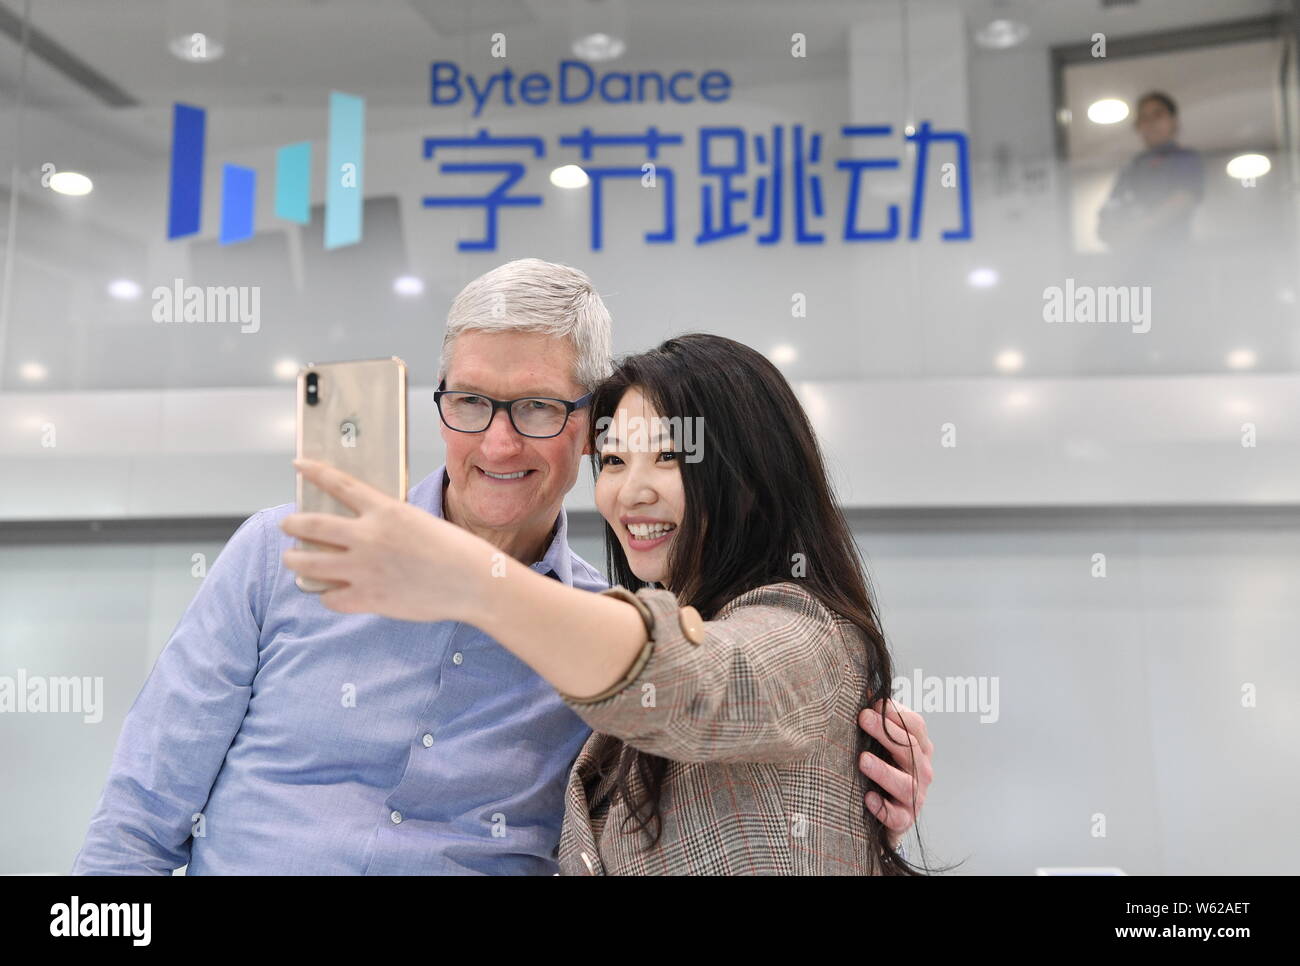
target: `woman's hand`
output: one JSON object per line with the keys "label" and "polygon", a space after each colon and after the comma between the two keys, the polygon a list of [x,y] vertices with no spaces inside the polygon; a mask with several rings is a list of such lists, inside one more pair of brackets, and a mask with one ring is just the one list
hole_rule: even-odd
{"label": "woman's hand", "polygon": [[371,613],[411,621],[474,621],[488,592],[491,575],[505,564],[492,545],[421,509],[394,498],[345,473],[315,460],[294,460],[294,464],[307,479],[357,513],[355,519],[326,513],[293,513],[280,522],[284,533],[314,543],[331,545],[339,550],[285,550],[283,564],[303,577],[342,584],[319,595],[324,606],[341,613]]}
{"label": "woman's hand", "polygon": [[890,844],[895,848],[918,817],[933,777],[932,759],[934,746],[928,735],[924,720],[920,714],[891,699],[887,719],[883,716],[884,698],[871,707],[862,709],[859,716],[860,726],[879,741],[898,767],[869,752],[862,753],[858,767],[890,797],[884,799],[874,790],[867,793],[866,802],[868,809],[886,828]]}

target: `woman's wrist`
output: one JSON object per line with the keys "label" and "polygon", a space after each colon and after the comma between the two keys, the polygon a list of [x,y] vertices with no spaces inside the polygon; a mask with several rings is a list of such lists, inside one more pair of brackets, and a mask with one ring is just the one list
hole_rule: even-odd
{"label": "woman's wrist", "polygon": [[474,546],[471,552],[464,555],[462,572],[464,579],[456,609],[460,623],[469,624],[494,637],[495,626],[508,608],[508,589],[517,579],[517,568],[528,571],[521,563],[486,542],[475,539],[482,546]]}
{"label": "woman's wrist", "polygon": [[604,691],[623,677],[645,647],[648,635],[641,613],[627,603],[575,589],[548,578],[513,559],[497,560],[496,577],[488,576],[465,604],[467,616],[461,619],[474,625],[529,665],[561,693],[581,699]]}
{"label": "woman's wrist", "polygon": [[[511,582],[512,566],[527,570],[515,560],[480,538],[457,528],[452,545],[433,552],[454,554],[455,592],[449,595],[446,586],[441,587],[436,597],[444,602],[442,620],[449,619],[476,627],[491,634],[488,624],[503,611],[503,585],[508,587]],[[447,567],[434,568],[434,580],[446,580]]]}

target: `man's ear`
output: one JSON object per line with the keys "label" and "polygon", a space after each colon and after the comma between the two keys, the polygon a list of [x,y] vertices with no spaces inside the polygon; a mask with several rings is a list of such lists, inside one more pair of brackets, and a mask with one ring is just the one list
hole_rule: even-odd
{"label": "man's ear", "polygon": [[589,431],[591,425],[590,421],[589,408],[580,411],[582,416],[581,427],[581,431],[583,435],[584,441],[583,447],[581,451],[581,455],[588,456],[594,452],[592,442],[592,438]]}

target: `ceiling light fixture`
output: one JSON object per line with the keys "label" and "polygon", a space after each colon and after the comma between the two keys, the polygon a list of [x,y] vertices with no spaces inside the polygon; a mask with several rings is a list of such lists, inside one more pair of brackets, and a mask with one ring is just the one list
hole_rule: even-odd
{"label": "ceiling light fixture", "polygon": [[49,187],[57,193],[73,196],[81,196],[90,193],[93,189],[93,184],[90,178],[80,173],[72,171],[59,171],[50,176]]}
{"label": "ceiling light fixture", "polygon": [[1122,121],[1129,116],[1129,107],[1125,101],[1115,98],[1104,98],[1093,102],[1087,109],[1087,117],[1094,123],[1104,125],[1114,124]]}
{"label": "ceiling light fixture", "polygon": [[585,187],[589,182],[589,177],[583,168],[577,165],[570,164],[555,168],[550,175],[550,181],[555,186],[568,189],[575,189]]}
{"label": "ceiling light fixture", "polygon": [[996,19],[991,21],[977,31],[974,36],[977,44],[987,49],[1004,50],[1022,43],[1029,36],[1029,27],[1022,22],[1009,19]]}

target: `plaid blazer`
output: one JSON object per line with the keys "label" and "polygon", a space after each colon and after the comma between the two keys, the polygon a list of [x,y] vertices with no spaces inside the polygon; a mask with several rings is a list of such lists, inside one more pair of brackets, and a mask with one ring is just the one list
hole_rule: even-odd
{"label": "plaid blazer", "polygon": [[[880,874],[879,857],[869,848],[864,800],[868,785],[855,760],[865,741],[857,722],[868,682],[866,648],[861,632],[794,582],[761,587],[732,600],[708,623],[667,590],[643,589],[634,597],[619,587],[606,592],[639,601],[651,638],[622,683],[590,699],[563,698],[594,730],[577,757],[568,781],[558,859],[563,874]],[[648,834],[621,830],[630,810],[614,792],[613,774],[601,774],[597,764],[605,753],[624,744],[669,759],[659,802],[663,833],[657,845],[647,850]],[[639,778],[633,778],[633,791],[644,792]]]}

